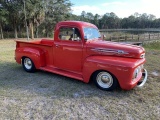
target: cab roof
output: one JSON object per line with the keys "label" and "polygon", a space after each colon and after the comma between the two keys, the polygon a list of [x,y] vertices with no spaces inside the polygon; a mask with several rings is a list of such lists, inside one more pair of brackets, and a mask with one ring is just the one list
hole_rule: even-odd
{"label": "cab roof", "polygon": [[58,26],[65,25],[71,25],[81,27],[92,27],[97,28],[95,25],[87,22],[79,21],[62,21],[57,24]]}

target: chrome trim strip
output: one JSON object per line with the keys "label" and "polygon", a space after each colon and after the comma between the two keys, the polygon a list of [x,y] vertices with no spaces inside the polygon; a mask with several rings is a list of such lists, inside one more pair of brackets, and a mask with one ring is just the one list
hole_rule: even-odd
{"label": "chrome trim strip", "polygon": [[146,69],[143,70],[145,71],[141,74],[144,75],[144,80],[143,78],[142,82],[137,82],[139,83],[141,83],[137,85],[138,88],[142,88],[146,82],[147,80],[148,74]]}
{"label": "chrome trim strip", "polygon": [[99,48],[94,48],[90,50],[93,50],[91,51],[104,53],[113,54],[120,54],[118,55],[130,54],[127,52],[125,52],[122,50],[109,49]]}

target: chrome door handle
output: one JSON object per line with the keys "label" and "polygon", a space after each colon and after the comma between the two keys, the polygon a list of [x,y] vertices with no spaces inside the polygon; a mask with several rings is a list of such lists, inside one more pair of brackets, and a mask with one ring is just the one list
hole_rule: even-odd
{"label": "chrome door handle", "polygon": [[56,44],[55,46],[58,47],[60,46]]}

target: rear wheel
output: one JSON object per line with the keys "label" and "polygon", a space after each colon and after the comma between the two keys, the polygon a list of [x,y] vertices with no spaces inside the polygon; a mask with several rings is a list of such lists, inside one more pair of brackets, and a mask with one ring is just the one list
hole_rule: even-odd
{"label": "rear wheel", "polygon": [[22,59],[22,65],[25,71],[30,72],[35,72],[36,69],[34,64],[32,60],[30,58],[26,57],[25,57],[23,58]]}
{"label": "rear wheel", "polygon": [[109,91],[114,89],[118,86],[118,82],[116,78],[111,74],[109,72],[103,71],[98,71],[94,74],[93,78],[95,83],[97,87],[103,90]]}

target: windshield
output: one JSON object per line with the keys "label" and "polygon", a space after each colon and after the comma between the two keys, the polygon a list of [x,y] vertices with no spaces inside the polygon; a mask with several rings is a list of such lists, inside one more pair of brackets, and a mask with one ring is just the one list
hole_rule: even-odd
{"label": "windshield", "polygon": [[86,38],[88,40],[101,38],[101,36],[98,30],[99,29],[88,27],[84,27],[86,28],[83,28],[85,40]]}

